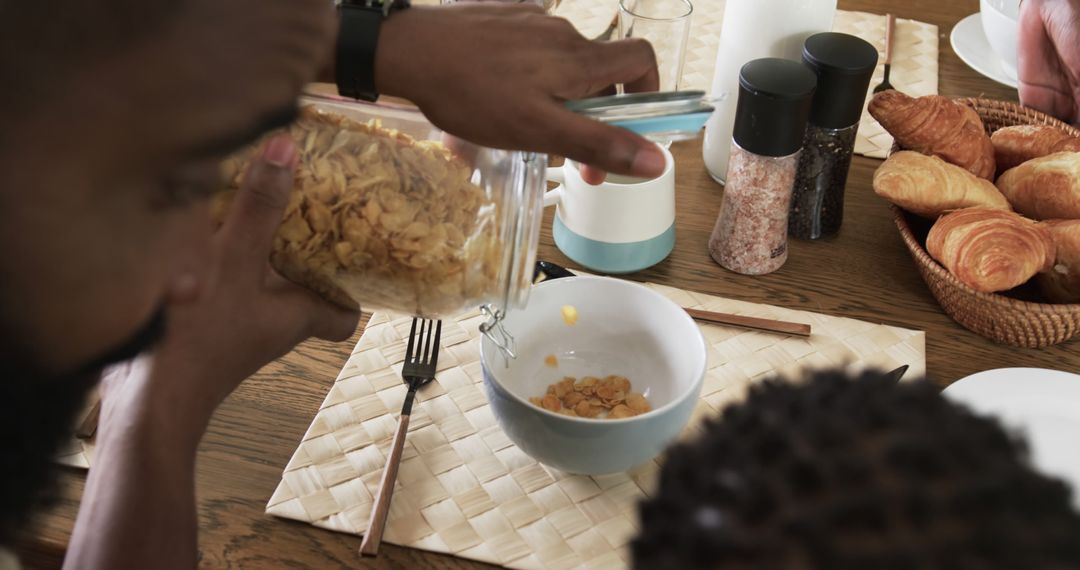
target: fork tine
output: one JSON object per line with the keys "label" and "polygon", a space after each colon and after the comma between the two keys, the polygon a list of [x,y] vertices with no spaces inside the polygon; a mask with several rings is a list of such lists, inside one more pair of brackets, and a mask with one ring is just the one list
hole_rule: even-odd
{"label": "fork tine", "polygon": [[421,361],[423,349],[423,338],[426,321],[421,318],[417,318],[418,328],[415,337],[415,348],[411,362],[415,364]]}
{"label": "fork tine", "polygon": [[431,369],[434,371],[437,367],[439,352],[441,337],[441,319],[436,324],[436,329],[431,361]]}
{"label": "fork tine", "polygon": [[418,351],[416,362],[417,364],[422,365],[426,363],[427,359],[427,355],[430,348],[431,320],[424,319],[419,340],[420,344]]}
{"label": "fork tine", "polygon": [[425,338],[425,344],[424,357],[421,364],[427,365],[430,361],[430,357],[438,350],[433,345],[433,336],[437,323],[442,321],[438,321],[428,320],[429,325],[427,330],[427,334]]}
{"label": "fork tine", "polygon": [[405,363],[410,363],[413,361],[414,353],[413,351],[414,347],[414,342],[418,319],[414,318],[412,321],[405,358]]}
{"label": "fork tine", "polygon": [[417,335],[416,343],[417,343],[413,361],[414,364],[423,364],[424,359],[426,332],[429,325],[427,319],[420,319],[420,326]]}

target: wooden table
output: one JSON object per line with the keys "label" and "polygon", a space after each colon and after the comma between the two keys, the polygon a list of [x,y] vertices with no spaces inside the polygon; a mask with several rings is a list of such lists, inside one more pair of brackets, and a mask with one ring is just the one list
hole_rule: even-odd
{"label": "wooden table", "polygon": [[[925,330],[927,334],[927,365],[932,380],[943,386],[975,371],[1006,366],[1031,366],[1080,370],[1080,340],[1039,351],[996,345],[966,330],[944,315],[925,286],[901,242],[885,203],[872,194],[870,179],[879,161],[856,156],[850,176],[844,226],[837,238],[813,243],[792,241],[789,261],[779,272],[763,277],[744,277],[723,270],[710,259],[705,246],[720,206],[722,190],[704,171],[699,140],[675,145],[672,149],[678,163],[678,230],[676,250],[666,262],[630,278],[667,284],[713,294]],[[358,560],[359,537],[334,533],[264,515],[264,507],[287,463],[361,331],[346,343],[308,342],[248,380],[219,409],[200,448],[198,471],[201,558],[205,568],[329,568],[366,566],[384,568],[477,568],[485,565],[385,544],[377,560]],[[938,24],[941,33],[940,92],[946,95],[1016,99],[1016,92],[984,78],[967,68],[952,51],[947,36],[956,22],[979,9],[977,0],[840,0],[841,9],[885,12]],[[36,540],[22,549],[27,568],[58,568],[69,537],[86,476],[73,471],[63,477],[64,496],[54,511],[42,517]],[[552,245],[549,211],[539,250],[542,258],[573,266]]]}

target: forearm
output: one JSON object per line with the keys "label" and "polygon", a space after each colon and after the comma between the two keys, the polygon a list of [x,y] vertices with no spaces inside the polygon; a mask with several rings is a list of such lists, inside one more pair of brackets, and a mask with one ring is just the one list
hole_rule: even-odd
{"label": "forearm", "polygon": [[196,563],[197,529],[194,502],[194,454],[181,452],[142,436],[128,440],[110,441],[98,448],[64,565],[64,569],[194,568]]}
{"label": "forearm", "polygon": [[658,89],[658,75],[652,46],[640,39],[596,43],[585,38],[565,19],[547,16],[538,6],[472,1],[452,6],[420,6],[394,12],[381,25],[374,54],[373,75],[358,75],[355,85],[368,86],[372,76],[375,91],[413,101],[437,128],[481,146],[559,155],[612,172],[650,178],[662,174],[665,158],[653,143],[627,130],[604,124],[569,111],[564,102],[605,93],[614,85],[623,84],[628,91],[652,91]]}
{"label": "forearm", "polygon": [[[197,554],[197,530],[194,483],[195,451],[205,425],[205,421],[192,421],[191,409],[176,401],[149,395],[155,389],[139,390],[138,397],[132,400],[113,403],[112,417],[102,423],[93,467],[90,472],[64,567],[68,569],[145,569],[195,568]],[[166,384],[159,379],[146,379],[147,386]]]}

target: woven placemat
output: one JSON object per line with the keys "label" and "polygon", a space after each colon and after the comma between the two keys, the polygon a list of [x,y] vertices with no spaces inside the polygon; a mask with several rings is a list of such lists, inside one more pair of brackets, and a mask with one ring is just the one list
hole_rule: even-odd
{"label": "woven placemat", "polygon": [[73,436],[62,448],[59,452],[56,458],[56,462],[62,465],[79,469],[89,469],[92,460],[95,447],[95,443],[93,439],[84,439]]}
{"label": "woven placemat", "polygon": [[[599,477],[570,475],[539,464],[512,444],[497,424],[483,392],[478,327],[484,319],[477,311],[444,321],[438,379],[423,390],[413,413],[384,539],[392,543],[517,568],[626,568],[628,542],[637,530],[636,504],[652,490],[659,466],[654,460],[629,472]],[[267,507],[267,513],[346,533],[364,533],[406,390],[400,375],[411,318],[376,312],[287,467]],[[925,338],[922,332],[825,315],[737,301],[654,285],[649,285],[684,307],[811,323],[815,332],[807,339],[712,325],[701,326],[709,346],[709,368],[699,403],[685,435],[695,432],[702,419],[743,398],[749,385],[776,373],[795,376],[809,369],[847,365],[854,369],[874,366],[890,370],[904,363],[912,366],[906,378],[921,377],[925,371]]]}
{"label": "woven placemat", "polygon": [[90,396],[81,411],[76,416],[76,429],[71,437],[58,452],[55,461],[60,464],[69,467],[80,469],[89,469],[93,458],[96,441],[94,437],[81,437],[77,435],[78,428],[88,421],[87,417],[94,416],[93,421],[96,425],[96,418],[97,414],[95,410],[100,400],[100,396],[96,388]]}
{"label": "woven placemat", "polygon": [[[937,26],[913,20],[898,19],[896,23],[893,64],[889,83],[913,97],[938,93],[938,60],[939,42]],[[693,0],[694,10],[691,19],[691,30],[680,88],[710,91],[712,83],[716,54],[723,20],[724,0]],[[617,10],[618,0],[563,0],[554,13],[567,19],[586,37],[595,38],[606,29]],[[834,30],[858,36],[877,47],[883,60],[886,16],[876,14],[839,10],[834,21]],[[864,109],[854,152],[870,157],[885,158],[892,146],[893,140]],[[870,84],[871,88],[881,82],[884,66],[880,63]]]}

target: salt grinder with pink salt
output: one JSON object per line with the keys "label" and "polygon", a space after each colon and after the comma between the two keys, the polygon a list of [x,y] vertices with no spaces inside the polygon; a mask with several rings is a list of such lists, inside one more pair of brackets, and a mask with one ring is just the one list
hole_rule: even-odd
{"label": "salt grinder with pink salt", "polygon": [[777,58],[765,58],[749,62],[741,68],[732,144],[721,210],[709,241],[710,254],[716,262],[729,270],[748,275],[759,275],[777,271],[787,260],[788,215],[799,158],[816,83],[816,75],[801,63]]}

